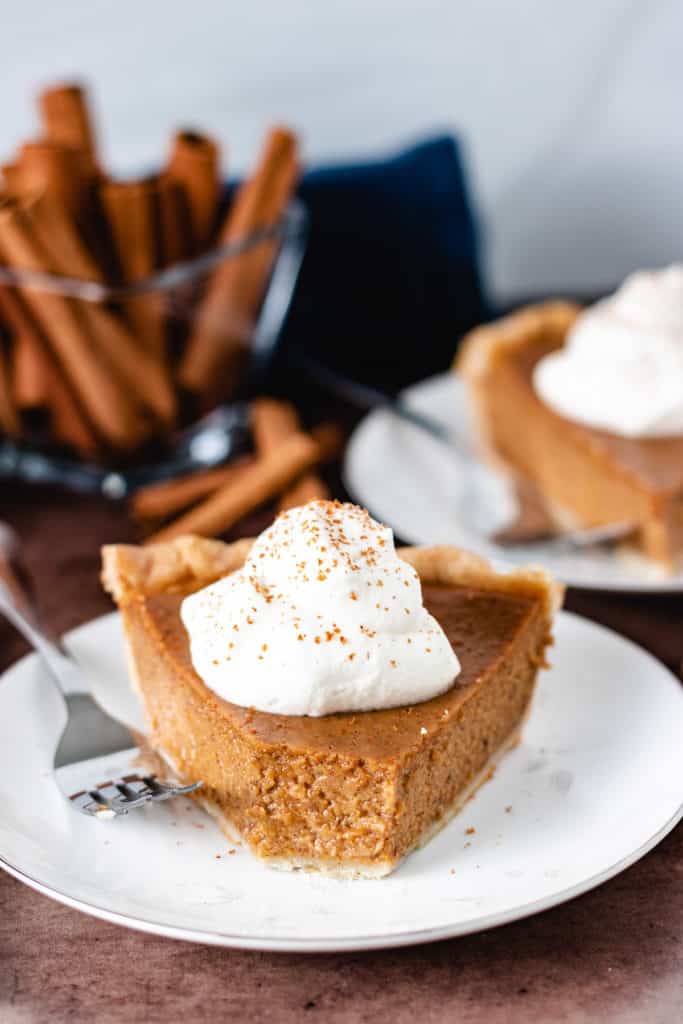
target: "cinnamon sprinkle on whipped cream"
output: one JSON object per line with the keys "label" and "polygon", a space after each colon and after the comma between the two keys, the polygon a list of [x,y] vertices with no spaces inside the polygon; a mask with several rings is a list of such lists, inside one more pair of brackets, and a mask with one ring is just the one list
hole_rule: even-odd
{"label": "cinnamon sprinkle on whipped cream", "polygon": [[238,705],[278,714],[319,716],[334,713],[388,708],[422,702],[447,691],[460,671],[458,659],[439,624],[423,606],[420,579],[412,567],[397,557],[391,529],[374,521],[363,508],[338,502],[316,501],[283,513],[256,541],[243,568],[184,599],[180,615],[189,635],[193,666],[206,685],[221,698]]}

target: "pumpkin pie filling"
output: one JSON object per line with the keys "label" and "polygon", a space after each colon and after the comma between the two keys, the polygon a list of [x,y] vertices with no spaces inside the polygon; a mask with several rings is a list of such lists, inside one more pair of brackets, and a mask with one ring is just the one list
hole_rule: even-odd
{"label": "pumpkin pie filling", "polygon": [[181,779],[203,780],[199,798],[233,840],[240,839],[271,866],[317,870],[345,877],[378,877],[389,873],[404,856],[443,826],[491,771],[501,753],[516,742],[532,696],[538,669],[544,664],[553,614],[561,595],[556,585],[540,572],[495,573],[483,560],[451,548],[404,549],[400,554],[420,574],[424,601],[457,652],[462,668],[452,687],[440,696],[411,706],[315,717],[268,713],[227,703],[206,686],[194,670],[179,607],[184,596],[242,564],[247,548],[189,537],[155,549],[116,546],[105,549],[103,579],[122,611],[133,679],[144,703],[150,745],[173,766]]}

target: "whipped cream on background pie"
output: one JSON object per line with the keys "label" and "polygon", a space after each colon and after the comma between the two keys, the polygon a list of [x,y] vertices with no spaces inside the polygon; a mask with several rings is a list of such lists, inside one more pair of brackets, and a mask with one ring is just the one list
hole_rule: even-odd
{"label": "whipped cream on background pie", "polygon": [[563,347],[540,360],[534,369],[534,387],[540,398],[555,411],[568,419],[629,438],[661,437],[683,435],[683,263],[656,271],[640,271],[629,276],[615,294],[582,312],[569,331]]}

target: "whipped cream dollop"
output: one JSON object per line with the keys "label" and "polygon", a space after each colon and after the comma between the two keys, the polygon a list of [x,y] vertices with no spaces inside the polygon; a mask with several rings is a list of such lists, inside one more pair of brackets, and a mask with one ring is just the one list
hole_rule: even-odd
{"label": "whipped cream dollop", "polygon": [[424,701],[449,690],[461,666],[442,628],[423,605],[420,578],[414,569],[396,555],[392,530],[374,521],[364,509],[339,502],[316,501],[281,514],[254,544],[243,568],[184,599],[180,615],[189,635],[192,661],[196,672],[213,692],[231,703],[277,714],[319,716],[333,713],[382,709]]}
{"label": "whipped cream dollop", "polygon": [[534,388],[544,402],[565,418],[629,438],[661,437],[683,434],[683,263],[657,271],[642,271],[629,276],[615,294],[589,308],[578,317],[562,349],[547,356],[537,364],[534,374]]}

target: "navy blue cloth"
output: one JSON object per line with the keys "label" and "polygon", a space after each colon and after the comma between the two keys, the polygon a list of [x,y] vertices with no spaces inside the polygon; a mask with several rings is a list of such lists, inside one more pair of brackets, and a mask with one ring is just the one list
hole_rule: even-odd
{"label": "navy blue cloth", "polygon": [[301,352],[358,381],[392,391],[449,366],[462,333],[487,317],[480,272],[478,239],[457,140],[441,136],[411,148],[390,159],[353,166],[340,166],[310,170],[304,177],[299,192],[310,213],[309,240],[292,306],[284,329],[279,360]]}

